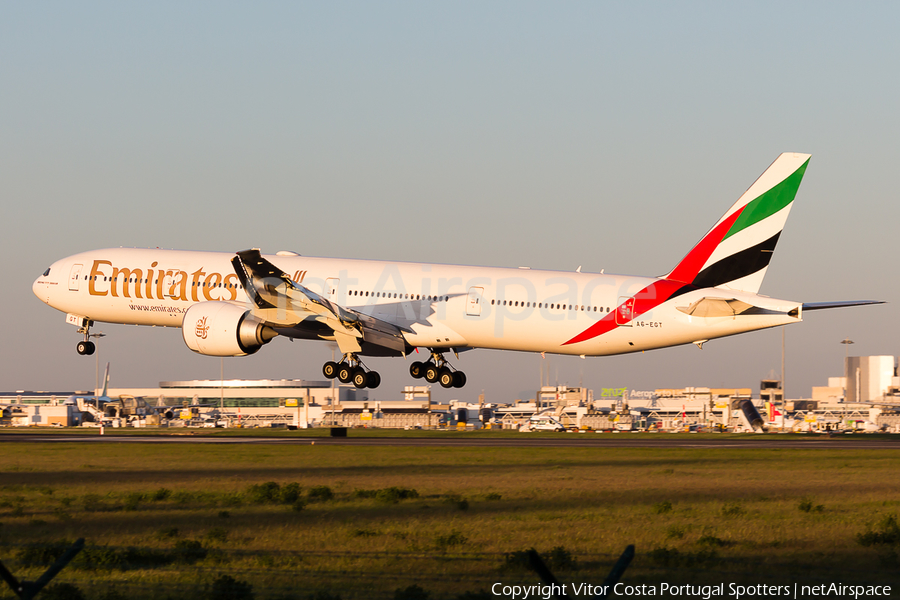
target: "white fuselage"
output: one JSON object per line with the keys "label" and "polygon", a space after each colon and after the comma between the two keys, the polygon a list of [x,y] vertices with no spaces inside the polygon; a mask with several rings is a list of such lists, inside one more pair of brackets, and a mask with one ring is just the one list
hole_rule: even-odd
{"label": "white fuselage", "polygon": [[[653,278],[538,270],[322,258],[293,255],[266,255],[267,259],[305,287],[341,305],[399,326],[409,346],[447,349],[486,348],[579,355],[611,355],[695,342],[800,321],[800,304],[722,288],[690,289],[658,304],[639,294],[655,294],[654,285],[669,282]],[[33,284],[34,293],[47,304],[70,315],[99,322],[180,327],[186,310],[197,302],[222,300],[251,307],[230,262],[234,253],[118,248],[85,252],[58,261]],[[739,299],[761,310],[738,316],[692,316],[679,309],[705,298]],[[629,318],[616,318],[634,295],[645,309]]]}

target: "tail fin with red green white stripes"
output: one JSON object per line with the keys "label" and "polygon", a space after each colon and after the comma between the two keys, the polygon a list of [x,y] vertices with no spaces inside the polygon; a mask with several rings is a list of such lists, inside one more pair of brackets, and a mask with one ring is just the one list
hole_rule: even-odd
{"label": "tail fin with red green white stripes", "polygon": [[720,287],[754,293],[758,292],[810,158],[810,154],[784,153],[779,156],[700,241],[664,279],[681,282],[703,288]]}

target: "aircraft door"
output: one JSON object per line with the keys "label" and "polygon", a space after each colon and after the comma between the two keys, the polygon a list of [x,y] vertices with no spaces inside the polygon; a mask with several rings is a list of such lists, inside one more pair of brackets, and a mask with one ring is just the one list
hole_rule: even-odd
{"label": "aircraft door", "polygon": [[483,297],[483,287],[472,287],[469,289],[466,307],[466,314],[469,316],[481,316],[481,304]]}
{"label": "aircraft door", "polygon": [[325,287],[324,294],[327,298],[334,302],[338,302],[337,295],[339,287],[339,278],[328,278],[325,283]]}
{"label": "aircraft door", "polygon": [[162,299],[173,299],[177,298],[174,285],[175,279],[172,274],[173,270],[161,271],[163,273],[162,278],[163,282],[162,287]]}
{"label": "aircraft door", "polygon": [[81,273],[83,266],[82,264],[74,264],[70,270],[69,281],[69,291],[79,291],[79,282],[81,277]]}
{"label": "aircraft door", "polygon": [[616,324],[620,326],[632,326],[631,322],[634,317],[634,311],[635,297],[619,297],[619,305],[616,310],[615,319]]}

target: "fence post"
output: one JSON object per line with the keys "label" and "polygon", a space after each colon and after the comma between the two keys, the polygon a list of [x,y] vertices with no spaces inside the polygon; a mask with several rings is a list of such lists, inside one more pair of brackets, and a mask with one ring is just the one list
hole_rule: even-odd
{"label": "fence post", "polygon": [[603,584],[603,588],[607,592],[597,598],[606,598],[619,580],[633,559],[635,554],[635,549],[634,545],[628,545],[611,570]]}
{"label": "fence post", "polygon": [[[568,596],[563,592],[564,588],[546,565],[536,550],[532,547],[527,553],[530,566],[539,576],[544,583],[554,586],[553,596],[561,600],[568,600]],[[600,599],[607,598],[609,590],[613,589],[635,556],[635,545],[628,545],[613,567],[604,582],[602,588],[606,593],[596,595]],[[554,591],[559,588],[559,592]]]}
{"label": "fence post", "polygon": [[66,550],[64,554],[39,577],[35,582],[23,581],[19,582],[15,576],[0,562],[0,575],[18,597],[24,600],[32,600],[36,594],[48,584],[84,547],[84,538],[79,538],[75,543]]}
{"label": "fence post", "polygon": [[[527,554],[530,565],[539,576],[544,583],[553,585],[554,595],[561,600],[568,600],[568,596],[562,591],[564,589],[556,578],[546,565],[536,550],[532,547]],[[560,591],[556,593],[557,586]]]}

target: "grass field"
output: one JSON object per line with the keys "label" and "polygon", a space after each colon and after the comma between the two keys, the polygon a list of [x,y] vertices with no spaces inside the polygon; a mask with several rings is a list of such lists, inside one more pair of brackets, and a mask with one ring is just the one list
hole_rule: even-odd
{"label": "grass field", "polygon": [[395,598],[396,591],[418,586],[434,599],[489,598],[492,584],[535,584],[539,578],[523,564],[521,551],[533,547],[544,555],[560,581],[600,584],[624,547],[633,543],[638,554],[622,580],[631,583],[865,583],[899,586],[900,453],[891,450],[601,449],[468,448],[308,445],[129,444],[62,443],[0,443],[0,559],[20,578],[35,579],[65,543],[84,536],[88,547],[56,580],[76,585],[87,598],[202,598],[222,589],[223,574],[251,585],[255,598]]}

